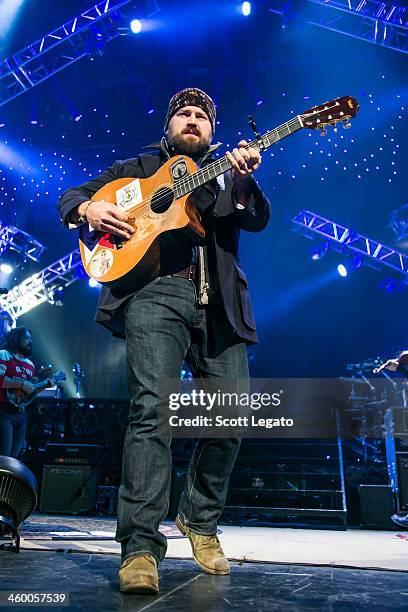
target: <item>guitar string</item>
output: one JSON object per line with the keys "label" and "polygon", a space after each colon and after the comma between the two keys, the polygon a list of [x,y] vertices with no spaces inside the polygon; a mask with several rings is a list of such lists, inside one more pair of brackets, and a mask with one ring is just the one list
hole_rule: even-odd
{"label": "guitar string", "polygon": [[[300,130],[303,126],[303,121],[307,118],[323,111],[327,112],[334,108],[338,109],[341,105],[338,98],[325,105],[324,109],[317,111],[310,109],[302,114],[297,116],[274,129],[267,132],[261,137],[261,140],[269,140],[273,134],[276,134],[277,140],[273,142],[267,143],[267,148],[276,142],[287,136],[292,134],[295,130],[292,131],[288,128],[295,125]],[[198,179],[205,178],[205,172],[209,174],[211,169],[218,163],[221,167],[225,161],[230,168],[231,165],[225,156],[215,162],[179,181],[175,187],[175,192],[179,188],[183,188],[186,181],[189,188],[187,192],[192,191],[200,185],[194,185],[194,179],[198,177]],[[164,202],[168,196],[161,196],[156,202],[156,207],[151,206],[151,210],[157,210],[160,206],[159,202]],[[133,207],[134,211],[145,206],[149,206],[150,200],[146,200]],[[245,149],[258,145],[258,138],[245,146]],[[289,133],[281,135],[280,131],[284,130],[289,129]],[[193,188],[190,190],[190,181],[193,180]],[[186,194],[181,194],[176,197],[179,197]],[[224,173],[228,168],[220,173]]]}
{"label": "guitar string", "polygon": [[[198,182],[205,177],[206,172],[209,176],[212,170],[217,166],[219,166],[220,171],[224,165],[228,166],[219,174],[225,173],[231,165],[227,157],[223,155],[223,157],[202,169],[179,181],[175,186],[175,190],[177,197],[181,197],[183,194],[177,195],[177,191],[179,192],[187,188],[187,192],[192,191],[200,185],[194,185],[194,181],[198,179]],[[296,118],[265,134],[261,139],[269,139],[272,133],[276,132],[278,136],[278,140],[281,138],[278,131],[286,125],[297,123],[299,125],[298,119]],[[153,212],[159,208],[161,204],[167,199],[167,196],[162,196],[156,200],[155,205],[150,207]],[[134,212],[141,209],[145,206],[148,206],[151,200],[145,200],[137,205],[134,209]],[[259,141],[255,140],[247,144],[244,149],[246,149],[257,145]],[[290,130],[289,133],[293,133]]]}
{"label": "guitar string", "polygon": [[[205,178],[206,173],[210,174],[213,169],[218,165],[221,169],[225,163],[228,167],[219,174],[226,172],[231,165],[227,157],[223,157],[202,169],[177,182],[175,186],[174,192],[181,191],[188,186],[188,192],[198,187],[199,185],[194,186],[194,180]],[[132,217],[127,218],[130,222],[138,220],[134,215],[137,214],[140,219],[139,213],[145,208],[154,212],[159,209],[162,204],[168,199],[168,195],[162,195],[155,201],[154,206],[150,204],[151,198],[142,201],[132,208]],[[275,132],[278,137],[277,142],[284,137],[293,133],[289,128],[297,124],[300,130],[301,126],[298,116],[297,117],[281,125],[274,129],[267,132],[262,138],[262,140],[269,139]],[[244,147],[246,149],[256,146],[259,140],[254,140]],[[279,132],[283,130],[286,125],[289,132],[283,136]],[[275,142],[271,142],[267,147],[271,146]],[[167,188],[171,191],[171,187]],[[180,194],[177,198],[184,194]],[[192,182],[192,188],[190,188]]]}
{"label": "guitar string", "polygon": [[[198,180],[205,179],[205,172],[209,175],[216,165],[219,165],[220,170],[225,163],[227,167],[218,174],[222,174],[228,170],[231,165],[227,157],[223,157],[202,169],[195,172],[180,180],[175,186],[173,192],[170,187],[166,188],[173,194],[172,201],[176,194],[176,199],[196,189],[200,184],[194,186],[194,180]],[[288,128],[296,125],[299,130],[303,127],[302,122],[305,118],[315,115],[317,111],[306,112],[265,133],[261,138],[262,141],[268,140],[276,133],[277,140],[266,144],[267,148],[287,136],[291,135],[294,131]],[[128,222],[134,222],[138,219],[143,218],[141,211],[145,208],[147,212],[159,210],[163,203],[170,198],[168,195],[161,195],[156,200],[154,205],[151,204],[152,198],[146,199],[131,208],[132,216],[128,218]],[[257,146],[260,141],[254,140],[244,147],[246,149]],[[286,128],[290,133],[281,135],[280,132]],[[177,192],[183,191],[187,186],[187,191],[177,196]],[[329,111],[331,107],[327,106],[322,110]],[[338,98],[333,106],[338,108]],[[202,184],[212,179],[209,177]]]}

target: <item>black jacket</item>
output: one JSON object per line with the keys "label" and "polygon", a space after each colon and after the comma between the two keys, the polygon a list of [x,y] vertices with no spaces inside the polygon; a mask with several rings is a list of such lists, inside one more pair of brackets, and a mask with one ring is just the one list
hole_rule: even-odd
{"label": "black jacket", "polygon": [[[205,212],[208,207],[212,206],[213,234],[219,285],[223,304],[227,317],[237,337],[249,343],[254,343],[258,341],[246,276],[239,264],[238,248],[241,229],[253,232],[261,231],[267,225],[270,215],[270,208],[268,200],[253,178],[252,185],[252,192],[245,209],[237,209],[233,202],[232,191],[232,180],[229,172],[224,177],[224,190],[218,184],[206,185],[199,188],[200,194],[196,201],[201,213]],[[68,226],[68,214],[83,202],[90,199],[103,185],[119,178],[131,177],[136,178],[145,178],[154,174],[169,157],[165,141],[163,138],[161,143],[146,148],[158,149],[150,153],[144,153],[135,158],[115,162],[98,177],[80,186],[66,190],[59,199],[58,206],[62,222]],[[118,299],[107,287],[102,287],[95,320],[110,329],[115,336],[124,337],[124,318],[123,309],[124,305],[134,292]],[[219,146],[214,144],[210,149],[200,166],[212,161],[211,153]]]}

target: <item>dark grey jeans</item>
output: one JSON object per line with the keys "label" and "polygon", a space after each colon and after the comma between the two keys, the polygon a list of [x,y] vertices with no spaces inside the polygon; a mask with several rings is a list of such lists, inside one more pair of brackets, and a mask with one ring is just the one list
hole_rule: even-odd
{"label": "dark grey jeans", "polygon": [[0,455],[3,455],[17,458],[20,452],[24,442],[27,426],[27,414],[24,412],[19,412],[14,408],[2,405],[0,407]]}
{"label": "dark grey jeans", "polygon": [[[158,531],[160,522],[167,516],[171,475],[171,460],[170,439],[157,434],[157,416],[155,408],[159,398],[157,391],[160,379],[179,378],[184,360],[188,364],[194,376],[247,380],[249,376],[246,345],[236,338],[221,306],[198,306],[196,290],[193,282],[182,277],[166,276],[157,279],[138,292],[128,303],[126,310],[127,376],[131,400],[130,419],[125,438],[123,457],[122,482],[119,490],[117,538],[122,547],[122,560],[148,552],[159,562],[165,556],[167,545],[165,536]],[[179,513],[184,522],[197,533],[211,535],[216,533],[218,519],[224,508],[229,479],[240,445],[240,438],[221,439],[203,438],[198,441],[190,462],[185,488],[179,504]]]}

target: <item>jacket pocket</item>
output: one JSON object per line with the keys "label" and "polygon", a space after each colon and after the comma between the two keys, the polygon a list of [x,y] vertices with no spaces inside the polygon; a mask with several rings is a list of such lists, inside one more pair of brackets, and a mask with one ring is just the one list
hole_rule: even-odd
{"label": "jacket pocket", "polygon": [[252,306],[250,297],[248,289],[248,281],[246,276],[242,269],[239,266],[235,265],[237,276],[237,289],[238,299],[240,307],[243,320],[245,324],[250,330],[254,331],[256,330],[256,326],[253,314]]}
{"label": "jacket pocket", "polygon": [[248,288],[248,281],[246,276],[244,272],[239,266],[235,264],[235,266],[237,273],[239,281],[241,281],[245,287],[246,288]]}

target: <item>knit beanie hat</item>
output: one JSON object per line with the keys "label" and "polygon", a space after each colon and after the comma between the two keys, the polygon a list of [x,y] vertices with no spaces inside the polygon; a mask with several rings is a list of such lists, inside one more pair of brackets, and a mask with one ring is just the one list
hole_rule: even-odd
{"label": "knit beanie hat", "polygon": [[216,109],[213,100],[203,91],[197,88],[187,88],[175,94],[170,100],[165,120],[164,130],[166,131],[170,120],[179,109],[189,105],[200,107],[208,116],[212,127],[212,133],[214,134],[215,127]]}

